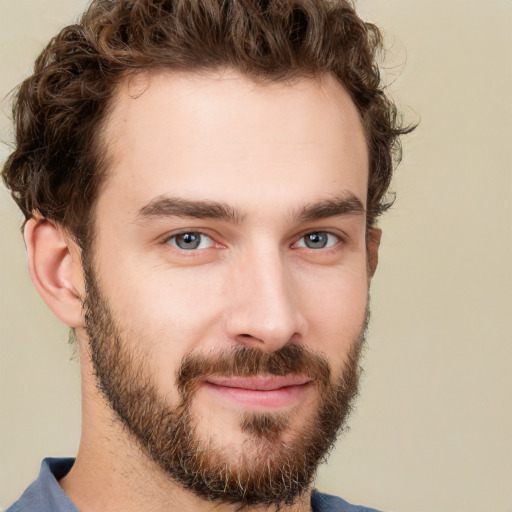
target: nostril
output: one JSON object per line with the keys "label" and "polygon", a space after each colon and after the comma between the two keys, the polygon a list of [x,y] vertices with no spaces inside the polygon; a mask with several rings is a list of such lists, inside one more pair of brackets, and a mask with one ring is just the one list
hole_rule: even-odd
{"label": "nostril", "polygon": [[264,341],[250,334],[241,333],[238,337],[243,339],[246,340],[254,340],[260,342]]}

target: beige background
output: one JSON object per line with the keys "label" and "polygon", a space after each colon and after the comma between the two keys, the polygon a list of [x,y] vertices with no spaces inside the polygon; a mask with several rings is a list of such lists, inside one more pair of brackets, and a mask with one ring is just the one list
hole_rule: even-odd
{"label": "beige background", "polygon": [[[390,45],[388,78],[394,82],[391,89],[412,121],[421,116],[421,126],[405,143],[405,157],[393,185],[399,192],[395,207],[382,222],[384,235],[379,272],[373,286],[373,315],[361,398],[349,432],[344,436],[318,478],[318,487],[354,501],[397,512],[442,511],[512,511],[512,279],[511,272],[512,250],[512,1],[415,0],[359,0],[362,15],[384,28]],[[67,342],[67,332],[50,314],[32,288],[25,267],[24,250],[18,228],[22,219],[4,189],[0,186],[0,508],[8,505],[37,474],[41,458],[47,455],[74,455],[79,437],[79,394],[78,365]],[[0,0],[0,96],[4,96],[26,74],[43,43],[86,4],[83,0]],[[11,138],[5,114],[1,117],[2,140]],[[9,150],[2,145],[0,156],[3,162]]]}

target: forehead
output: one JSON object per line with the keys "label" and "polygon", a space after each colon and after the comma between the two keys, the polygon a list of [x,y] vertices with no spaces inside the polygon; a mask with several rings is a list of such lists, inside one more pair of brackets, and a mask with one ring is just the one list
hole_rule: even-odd
{"label": "forehead", "polygon": [[139,74],[128,79],[120,86],[105,127],[104,135],[111,162],[109,178],[99,201],[124,201],[124,206],[133,211],[153,198],[165,194],[177,196],[224,201],[242,207],[256,201],[277,201],[295,208],[297,201],[309,202],[348,191],[355,193],[365,205],[368,168],[367,146],[359,114],[349,95],[339,83],[330,77],[297,80],[292,83],[276,82],[256,82],[232,71],[204,74],[179,73]]}

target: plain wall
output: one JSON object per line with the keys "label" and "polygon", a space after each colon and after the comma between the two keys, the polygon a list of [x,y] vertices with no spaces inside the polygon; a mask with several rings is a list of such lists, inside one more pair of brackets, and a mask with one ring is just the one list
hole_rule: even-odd
{"label": "plain wall", "polygon": [[[384,231],[379,268],[372,287],[372,318],[361,396],[347,432],[318,476],[318,487],[356,502],[396,512],[445,511],[453,512],[512,511],[512,270],[512,182],[512,1],[503,0],[360,0],[360,13],[384,29],[389,47],[387,77],[393,83],[390,90],[403,107],[407,119],[422,122],[416,132],[404,140],[404,159],[392,184],[398,193],[395,206],[380,223]],[[13,501],[37,474],[42,457],[76,454],[80,425],[79,367],[68,341],[67,330],[52,317],[30,283],[19,228],[22,218],[3,186],[0,190],[0,509]],[[85,6],[84,0],[0,0],[0,97],[4,97],[28,72],[43,44]],[[8,141],[12,136],[7,119],[8,103],[2,102],[1,138]],[[4,144],[0,149],[0,161],[5,160],[9,150]]]}

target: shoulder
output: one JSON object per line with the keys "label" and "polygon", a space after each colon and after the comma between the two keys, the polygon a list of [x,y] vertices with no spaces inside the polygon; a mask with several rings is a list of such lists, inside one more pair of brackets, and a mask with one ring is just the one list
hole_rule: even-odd
{"label": "shoulder", "polygon": [[68,472],[75,459],[53,459],[49,458],[42,462],[41,469],[38,477],[25,491],[19,499],[4,512],[79,512],[71,502],[59,485],[57,480]]}
{"label": "shoulder", "polygon": [[363,506],[351,504],[343,499],[339,497],[327,494],[321,493],[315,490],[312,494],[311,500],[311,504],[313,512],[380,512],[375,509]]}
{"label": "shoulder", "polygon": [[38,488],[37,481],[30,485],[19,499],[19,500],[7,508],[5,512],[41,512],[41,506],[39,496],[40,494]]}

